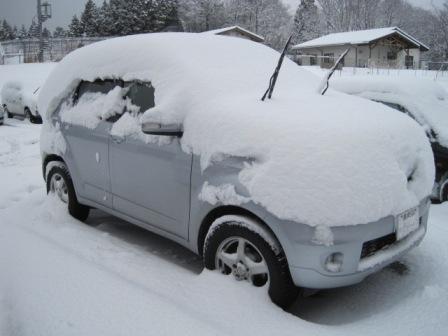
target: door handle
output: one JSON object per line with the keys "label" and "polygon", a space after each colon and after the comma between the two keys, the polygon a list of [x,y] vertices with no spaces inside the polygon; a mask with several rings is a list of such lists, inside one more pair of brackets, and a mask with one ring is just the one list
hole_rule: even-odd
{"label": "door handle", "polygon": [[111,136],[113,142],[117,144],[122,144],[120,143],[124,142],[125,138],[123,137],[115,136]]}

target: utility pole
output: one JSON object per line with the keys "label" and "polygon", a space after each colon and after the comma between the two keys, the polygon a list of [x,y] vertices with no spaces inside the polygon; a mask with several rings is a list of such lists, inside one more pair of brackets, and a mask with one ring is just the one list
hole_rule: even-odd
{"label": "utility pole", "polygon": [[42,4],[42,0],[37,0],[37,10],[38,28],[39,46],[38,61],[43,63],[44,59],[44,42],[43,31],[42,27],[44,22],[52,17],[51,8],[51,4],[50,4],[46,1],[45,0]]}

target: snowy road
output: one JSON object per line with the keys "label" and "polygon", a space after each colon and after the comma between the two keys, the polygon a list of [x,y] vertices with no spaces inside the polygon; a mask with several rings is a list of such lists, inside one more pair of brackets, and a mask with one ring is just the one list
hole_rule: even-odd
{"label": "snowy road", "polygon": [[422,245],[393,266],[367,279],[364,283],[348,288],[326,291],[296,303],[290,313],[285,313],[271,304],[262,292],[242,283],[235,283],[213,272],[202,271],[201,262],[196,256],[176,244],[100,212],[94,212],[87,225],[71,219],[56,200],[46,197],[41,173],[39,151],[39,126],[16,120],[8,120],[0,130],[0,335],[229,335],[437,335],[448,335],[448,224],[448,205],[434,206],[431,215],[428,234]]}

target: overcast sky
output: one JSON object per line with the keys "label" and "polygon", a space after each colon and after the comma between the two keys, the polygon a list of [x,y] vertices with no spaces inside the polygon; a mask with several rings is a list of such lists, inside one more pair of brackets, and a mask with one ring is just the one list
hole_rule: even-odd
{"label": "overcast sky", "polygon": [[[36,0],[0,0],[0,18],[6,18],[11,24],[19,26],[23,24],[29,25],[31,21],[36,14]],[[67,26],[72,16],[81,12],[86,0],[50,0],[53,7],[53,18],[46,23],[47,27],[52,30],[57,26]],[[408,0],[412,3],[427,8],[431,8],[431,3],[439,5],[445,1],[443,0]],[[296,8],[300,0],[283,0],[284,2],[289,4],[292,8]],[[102,3],[102,0],[93,0],[98,4]]]}

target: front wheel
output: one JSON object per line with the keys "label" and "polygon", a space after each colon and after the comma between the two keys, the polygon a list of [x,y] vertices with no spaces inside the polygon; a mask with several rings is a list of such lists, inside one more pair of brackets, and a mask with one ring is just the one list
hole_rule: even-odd
{"label": "front wheel", "polygon": [[40,123],[40,118],[35,116],[31,113],[31,110],[27,107],[25,107],[25,118],[29,120],[32,124],[36,124]]}
{"label": "front wheel", "polygon": [[239,221],[229,221],[216,227],[212,226],[206,238],[204,249],[204,261],[206,268],[213,270],[217,269],[223,274],[231,276],[235,281],[247,281],[256,287],[267,287],[270,298],[276,304],[284,309],[290,306],[296,299],[300,291],[293,283],[290,274],[287,261],[284,253],[270,233],[258,224],[243,218]]}
{"label": "front wheel", "polygon": [[52,167],[48,174],[47,179],[47,193],[55,195],[59,200],[67,205],[69,214],[80,221],[85,221],[88,217],[90,209],[87,207],[79,203],[78,202],[71,177],[66,166],[62,162],[56,166]]}

